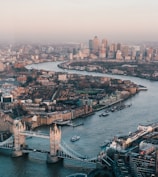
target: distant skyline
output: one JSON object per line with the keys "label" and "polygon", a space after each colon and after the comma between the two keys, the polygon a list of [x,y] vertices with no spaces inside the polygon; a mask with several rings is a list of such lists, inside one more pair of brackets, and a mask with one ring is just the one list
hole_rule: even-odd
{"label": "distant skyline", "polygon": [[99,39],[106,38],[109,40],[118,41],[158,41],[158,25],[157,21],[158,15],[158,0],[89,0],[0,0],[0,39],[13,40],[27,39],[32,40],[36,39],[43,40],[48,40],[56,42],[76,42],[87,41],[97,35]]}

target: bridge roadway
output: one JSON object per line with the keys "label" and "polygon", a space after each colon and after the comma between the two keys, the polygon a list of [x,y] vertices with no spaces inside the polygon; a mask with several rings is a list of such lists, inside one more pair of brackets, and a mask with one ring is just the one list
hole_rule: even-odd
{"label": "bridge roadway", "polygon": [[[67,154],[67,153],[62,150],[60,150],[57,152],[57,156],[62,159],[66,159],[64,158],[70,159],[74,159],[80,161],[89,163],[94,164],[98,163],[97,162],[97,159],[96,158],[92,159],[89,159],[85,157],[84,158],[82,157],[77,157],[73,155],[70,153]],[[46,150],[36,149],[34,149],[27,147],[22,150],[24,152],[22,153],[36,152],[48,154],[50,152]]]}
{"label": "bridge roadway", "polygon": [[[57,155],[58,157],[63,159],[67,158],[68,159],[72,159],[89,164],[93,164],[94,165],[101,160],[109,166],[111,166],[109,162],[103,157],[99,159],[98,159],[97,155],[96,157],[89,157],[85,155],[82,155],[72,149],[63,141],[59,144],[60,149],[57,151]],[[47,134],[44,134],[39,132],[27,131],[22,131],[24,132],[20,132],[19,131],[20,135],[36,137],[49,139],[51,137]],[[6,140],[2,142],[0,142],[0,149],[8,149],[13,150],[14,148],[14,140],[13,135]],[[24,149],[21,149],[23,153],[36,152],[43,153],[47,154],[51,152],[47,150],[46,150],[31,148],[28,146],[24,147],[22,148]]]}
{"label": "bridge roadway", "polygon": [[23,131],[19,133],[21,134],[19,135],[29,136],[41,138],[48,139],[50,138],[49,134],[40,133],[40,132],[27,131]]}
{"label": "bridge roadway", "polygon": [[[61,150],[59,150],[57,155],[59,156],[57,157],[64,158],[71,158],[82,161],[94,162],[96,163],[97,159],[97,157],[89,158],[85,155],[82,155],[73,150],[63,141],[59,144]],[[49,139],[50,138],[48,134],[44,134],[39,132],[28,131],[24,131],[19,133],[22,135],[29,136],[31,136],[36,137]],[[42,150],[38,149],[32,149],[26,148],[25,151],[27,152],[31,151],[29,152],[34,152],[49,153],[49,151]]]}
{"label": "bridge roadway", "polygon": [[27,147],[25,148],[23,148],[22,152],[24,153],[35,152],[44,153],[48,154],[49,152],[49,151],[38,149],[34,149]]}
{"label": "bridge roadway", "polygon": [[[89,162],[95,162],[97,161],[97,157],[89,158],[85,155],[82,155],[73,150],[63,141],[59,144],[61,150],[59,150],[57,155],[59,156],[57,157],[64,158],[71,158],[82,161],[84,160],[85,162],[85,160]],[[39,132],[28,131],[24,131],[19,133],[22,135],[36,137],[40,138],[44,138],[48,139],[50,138],[48,134],[44,134]],[[49,153],[49,151],[48,151],[37,149],[26,148],[26,149],[23,149],[23,151],[25,150],[25,152],[34,152]]]}
{"label": "bridge roadway", "polygon": [[[60,158],[69,157],[74,158],[80,160],[87,159],[88,161],[94,161],[98,158],[95,158],[97,157],[88,159],[87,158],[87,156],[79,154],[79,153],[73,150],[63,141],[59,144],[61,150],[59,151],[58,152],[58,156],[62,157]],[[38,132],[28,131],[24,131],[19,133],[22,135],[27,136],[29,136],[43,138],[49,139],[49,135],[47,134],[40,133]],[[0,148],[3,149],[13,149],[14,147],[13,140],[13,136],[10,137],[6,140],[2,142],[0,142]],[[38,149],[34,149],[27,147],[23,149],[23,152],[34,152],[49,153],[49,151],[45,150]]]}

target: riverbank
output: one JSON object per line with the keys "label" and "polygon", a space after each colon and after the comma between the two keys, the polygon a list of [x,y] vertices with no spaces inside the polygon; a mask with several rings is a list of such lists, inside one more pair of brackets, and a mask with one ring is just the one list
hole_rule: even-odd
{"label": "riverbank", "polygon": [[105,109],[117,104],[126,100],[128,99],[120,99],[108,105],[101,106],[100,108],[96,108],[95,111],[99,111],[103,109]]}
{"label": "riverbank", "polygon": [[[71,79],[73,78],[74,82],[78,79],[78,84],[73,85],[77,90],[78,91],[74,92],[74,98],[76,95],[77,99],[78,97],[76,94],[80,94],[83,96],[83,101],[81,96],[79,97],[82,101],[83,103],[81,104],[85,104],[84,101],[85,96],[88,101],[86,101],[88,105],[83,108],[79,107],[76,109],[70,109],[74,111],[72,112],[68,110],[68,109],[60,113],[56,113],[56,115],[52,115],[55,113],[49,112],[48,113],[48,117],[46,112],[44,115],[45,117],[38,118],[37,122],[34,122],[33,127],[37,127],[43,125],[50,125],[55,121],[58,119],[62,119],[63,121],[68,120],[70,120],[76,118],[81,118],[93,115],[95,111],[96,112],[101,110],[112,106],[128,99],[132,96],[138,93],[138,85],[128,80],[126,81],[106,77],[85,76],[84,78],[82,75],[82,82],[79,82],[80,76],[75,76],[78,74],[74,74],[73,76],[71,74]],[[62,73],[56,74],[54,73],[55,77],[64,76],[64,80],[69,77],[67,73],[61,74]],[[62,94],[62,89],[60,88],[58,95]],[[84,84],[86,84],[86,90],[83,90]],[[70,87],[68,88],[67,89],[67,93],[70,92]],[[61,104],[66,104],[66,100],[65,102],[62,100]],[[71,97],[68,94],[64,99],[67,100],[68,96]],[[42,64],[44,65],[50,64],[51,63],[44,63]],[[95,80],[96,81],[95,86],[93,80]],[[58,62],[57,66],[59,66],[60,65],[58,64],[62,62]],[[91,100],[89,100],[88,96],[90,96]],[[79,83],[82,84],[79,88]],[[116,88],[118,88],[122,91],[117,91],[119,90]],[[73,103],[69,101],[69,105],[70,103],[72,104]],[[68,79],[66,79],[68,85]],[[73,83],[71,82],[71,88]],[[90,82],[92,79],[92,83]],[[92,98],[93,95],[93,100]]]}
{"label": "riverbank", "polygon": [[[158,115],[157,104],[158,94],[157,90],[158,86],[158,82],[154,82],[136,77],[123,76],[117,75],[109,75],[109,77],[113,77],[119,79],[130,80],[139,85],[140,84],[146,86],[149,90],[146,92],[140,92],[127,100],[127,103],[132,103],[131,109],[125,109],[122,111],[117,111],[109,115],[107,119],[102,119],[98,118],[99,114],[103,112],[103,111],[96,112],[95,115],[88,116],[90,117],[84,121],[84,125],[76,128],[66,126],[62,128],[62,141],[66,142],[72,149],[82,154],[86,154],[90,156],[96,154],[100,151],[99,145],[105,140],[111,140],[114,136],[119,135],[125,135],[130,132],[134,132],[139,124],[147,124],[157,122],[157,113]],[[35,155],[36,160],[32,159],[29,154],[28,159],[24,158],[21,158],[13,159],[2,154],[1,155],[1,159],[3,163],[1,165],[3,171],[1,171],[3,177],[8,177],[8,174],[10,174],[15,177],[18,171],[20,176],[24,176],[24,172],[26,177],[33,177],[38,175],[39,177],[48,176],[57,176],[64,177],[74,173],[79,172],[79,170],[70,168],[65,168],[62,161],[56,164],[50,165],[49,164],[45,165],[45,162],[38,160],[39,155],[37,152]],[[45,63],[39,64],[37,69],[48,70],[58,72],[66,72],[56,66],[59,62],[53,63]],[[45,149],[46,144],[43,139],[33,138],[26,141],[32,141],[32,145],[35,149],[40,146],[41,148]],[[101,76],[105,76],[105,74],[98,73],[94,72],[93,73],[68,70],[67,72],[71,73],[89,75]],[[74,144],[70,143],[70,139],[75,133],[81,136],[81,140]],[[38,129],[43,132],[49,133],[49,126],[43,126]],[[38,66],[34,65],[29,67],[37,68]],[[9,173],[6,173],[7,169]],[[49,148],[49,141],[48,146]],[[92,174],[93,177],[95,176]]]}
{"label": "riverbank", "polygon": [[122,75],[136,77],[146,79],[153,81],[158,81],[158,64],[156,63],[146,63],[130,62],[120,61],[112,60],[114,61],[104,60],[87,60],[85,61],[81,60],[78,60],[74,61],[67,61],[63,63],[58,64],[58,67],[69,70],[76,70],[80,71],[93,72],[101,73]]}

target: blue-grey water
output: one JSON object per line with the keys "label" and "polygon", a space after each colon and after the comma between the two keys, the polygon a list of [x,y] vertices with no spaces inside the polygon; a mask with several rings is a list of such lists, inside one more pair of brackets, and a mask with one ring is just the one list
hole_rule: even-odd
{"label": "blue-grey water", "polygon": [[[107,117],[98,117],[104,110],[97,112],[93,115],[88,117],[83,120],[75,120],[78,121],[84,121],[84,126],[80,126],[75,128],[69,127],[62,127],[62,141],[65,141],[72,149],[90,157],[92,156],[96,156],[100,150],[99,146],[103,141],[112,139],[116,135],[124,135],[136,130],[138,124],[149,124],[158,121],[158,110],[157,106],[158,98],[158,94],[157,90],[158,86],[158,82],[150,81],[134,77],[127,76],[109,75],[98,73],[92,73],[75,71],[71,71],[63,70],[57,67],[58,62],[52,62],[47,63],[35,64],[27,66],[28,69],[34,68],[38,69],[42,69],[61,72],[68,72],[82,74],[102,76],[106,76],[123,79],[124,80],[131,80],[137,84],[145,85],[149,89],[146,91],[142,91],[128,100],[127,99],[127,104],[132,104],[132,106],[123,110],[112,113]],[[65,167],[62,162],[55,164],[49,165],[45,163],[46,155],[42,155],[37,153],[31,154],[27,157],[17,158],[12,158],[7,154],[1,153],[0,156],[1,161],[0,166],[0,177],[32,177],[36,176],[41,177],[65,177],[65,176],[78,171],[78,169],[72,169]],[[48,140],[43,140],[37,138],[27,139],[27,141],[30,147],[34,148],[49,149],[49,144]],[[76,134],[80,135],[81,139],[74,143],[70,142],[70,138]],[[49,127],[42,127],[37,131],[42,131],[49,132]]]}

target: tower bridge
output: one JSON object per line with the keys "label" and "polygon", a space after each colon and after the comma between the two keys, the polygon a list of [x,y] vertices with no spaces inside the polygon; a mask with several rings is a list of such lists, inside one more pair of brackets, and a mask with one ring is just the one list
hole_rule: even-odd
{"label": "tower bridge", "polygon": [[[45,134],[40,132],[28,131],[26,130],[26,126],[19,120],[15,120],[12,128],[13,132],[13,135],[9,138],[6,140],[2,142],[0,142],[0,149],[10,149],[12,152],[12,156],[15,157],[23,156],[25,153],[34,152],[46,153],[47,155],[47,162],[50,163],[55,163],[57,162],[61,159],[70,159],[78,161],[81,163],[85,163],[90,165],[91,167],[96,168],[96,165],[101,163],[102,162],[106,163],[108,165],[110,164],[105,160],[107,159],[100,158],[100,156],[93,157],[89,157],[85,155],[82,155],[72,149],[63,141],[61,141],[61,129],[56,126],[55,124],[53,128],[50,128],[50,130],[49,134]],[[50,146],[50,150],[42,150],[37,148],[37,149],[30,148],[29,145],[27,145],[25,141],[26,137],[31,137],[36,137],[40,138],[49,139]]]}

